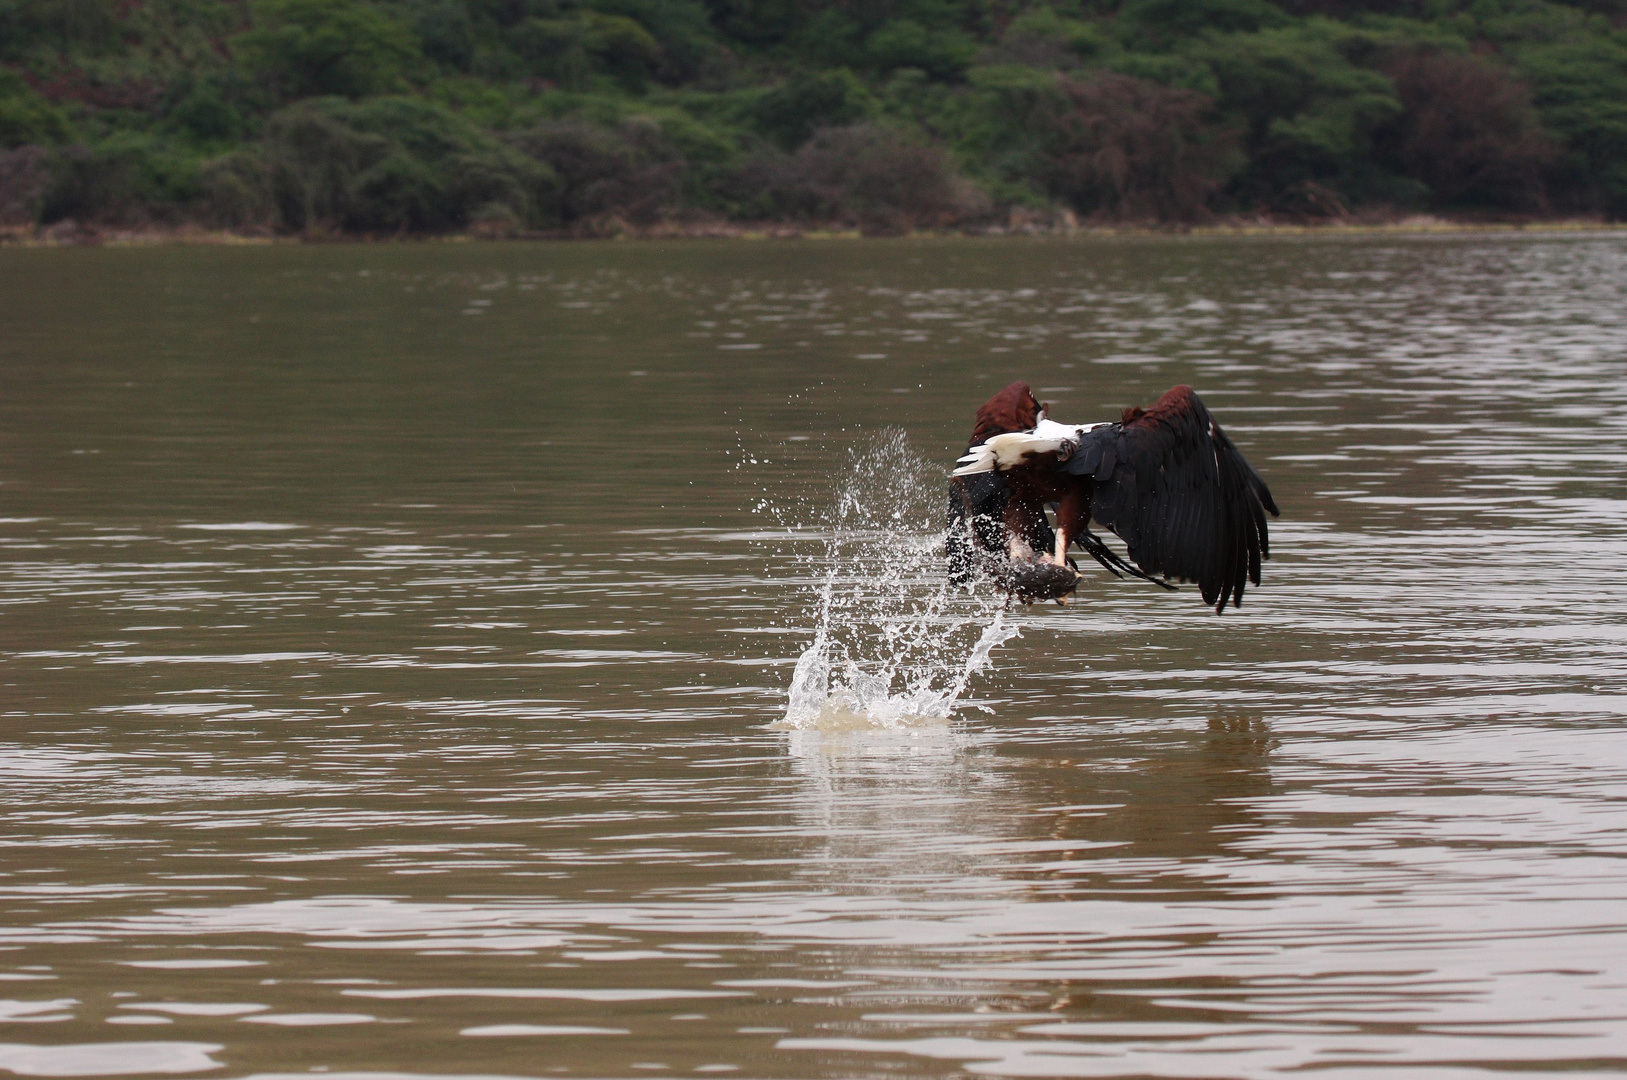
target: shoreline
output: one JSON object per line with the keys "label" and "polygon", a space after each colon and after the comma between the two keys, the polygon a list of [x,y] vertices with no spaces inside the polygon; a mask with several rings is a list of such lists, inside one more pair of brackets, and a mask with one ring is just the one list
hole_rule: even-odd
{"label": "shoreline", "polygon": [[637,227],[618,220],[581,230],[493,232],[476,228],[454,233],[357,234],[349,233],[281,234],[207,229],[193,225],[129,228],[82,226],[69,220],[50,226],[0,227],[0,248],[186,246],[243,246],[426,243],[449,244],[523,242],[650,242],[668,240],[764,241],[1021,237],[1050,238],[1286,236],[1301,235],[1404,235],[1500,233],[1604,232],[1627,230],[1627,223],[1593,218],[1564,217],[1502,221],[1419,214],[1384,220],[1354,217],[1313,221],[1274,220],[1263,217],[1236,217],[1199,225],[1079,223],[1070,216],[1026,220],[1015,214],[1008,223],[878,234],[839,224],[822,226],[787,223],[669,222]]}

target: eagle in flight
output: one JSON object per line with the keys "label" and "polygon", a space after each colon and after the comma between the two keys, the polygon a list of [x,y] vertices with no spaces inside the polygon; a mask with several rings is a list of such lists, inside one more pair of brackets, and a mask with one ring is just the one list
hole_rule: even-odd
{"label": "eagle in flight", "polygon": [[[1130,575],[1169,588],[1168,579],[1197,582],[1204,600],[1218,612],[1241,603],[1247,582],[1259,585],[1262,560],[1270,558],[1266,514],[1280,514],[1264,481],[1247,462],[1190,387],[1177,385],[1149,408],[1127,408],[1118,422],[1076,426],[1052,422],[1026,382],[1011,383],[978,409],[975,429],[950,482],[947,551],[952,580],[962,585],[985,573],[1026,603],[1053,598],[1062,604],[1081,578],[1068,550],[1075,544],[1116,576]],[[1123,540],[1131,562],[1126,562],[1090,530],[1091,519]],[[1047,521],[1046,506],[1055,512],[1055,528]]]}

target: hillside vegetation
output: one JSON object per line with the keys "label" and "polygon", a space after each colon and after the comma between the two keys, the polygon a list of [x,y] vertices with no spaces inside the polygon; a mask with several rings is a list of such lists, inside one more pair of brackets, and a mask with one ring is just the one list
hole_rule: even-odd
{"label": "hillside vegetation", "polygon": [[1627,0],[1121,0],[53,0],[0,0],[0,225],[12,230],[199,227],[312,236],[443,233],[595,235],[753,223],[856,228],[875,233],[1017,221],[1195,223],[1233,214],[1302,221],[1426,212],[1494,218],[1575,215],[1627,218]]}

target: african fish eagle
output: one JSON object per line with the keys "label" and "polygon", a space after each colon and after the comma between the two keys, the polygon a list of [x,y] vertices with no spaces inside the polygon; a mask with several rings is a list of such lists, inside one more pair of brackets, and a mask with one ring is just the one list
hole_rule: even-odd
{"label": "african fish eagle", "polygon": [[[965,585],[981,572],[989,574],[1022,600],[1065,599],[1081,578],[1067,551],[1075,544],[1118,577],[1127,574],[1168,587],[1168,579],[1194,581],[1217,613],[1241,603],[1247,581],[1259,586],[1261,561],[1270,557],[1265,513],[1280,514],[1267,487],[1188,385],[1172,388],[1149,408],[1127,408],[1118,422],[1076,426],[1053,422],[1026,382],[1011,383],[978,409],[975,430],[950,482],[947,549],[952,580]],[[1089,529],[1091,518],[1123,540],[1134,565],[1128,564]],[[1046,505],[1054,508],[1055,529],[1047,522]]]}

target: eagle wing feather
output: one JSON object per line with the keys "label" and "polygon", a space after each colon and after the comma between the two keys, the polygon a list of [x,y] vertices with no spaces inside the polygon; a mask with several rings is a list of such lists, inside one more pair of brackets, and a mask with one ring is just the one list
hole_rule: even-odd
{"label": "eagle wing feather", "polygon": [[1132,560],[1147,574],[1196,582],[1206,602],[1221,610],[1241,603],[1247,583],[1260,584],[1260,562],[1270,557],[1265,513],[1279,514],[1265,483],[1235,447],[1191,388],[1179,385],[1146,410],[1129,410],[1122,422],[1084,432],[1079,449],[1059,468],[1092,479],[1091,517],[1124,540]]}

